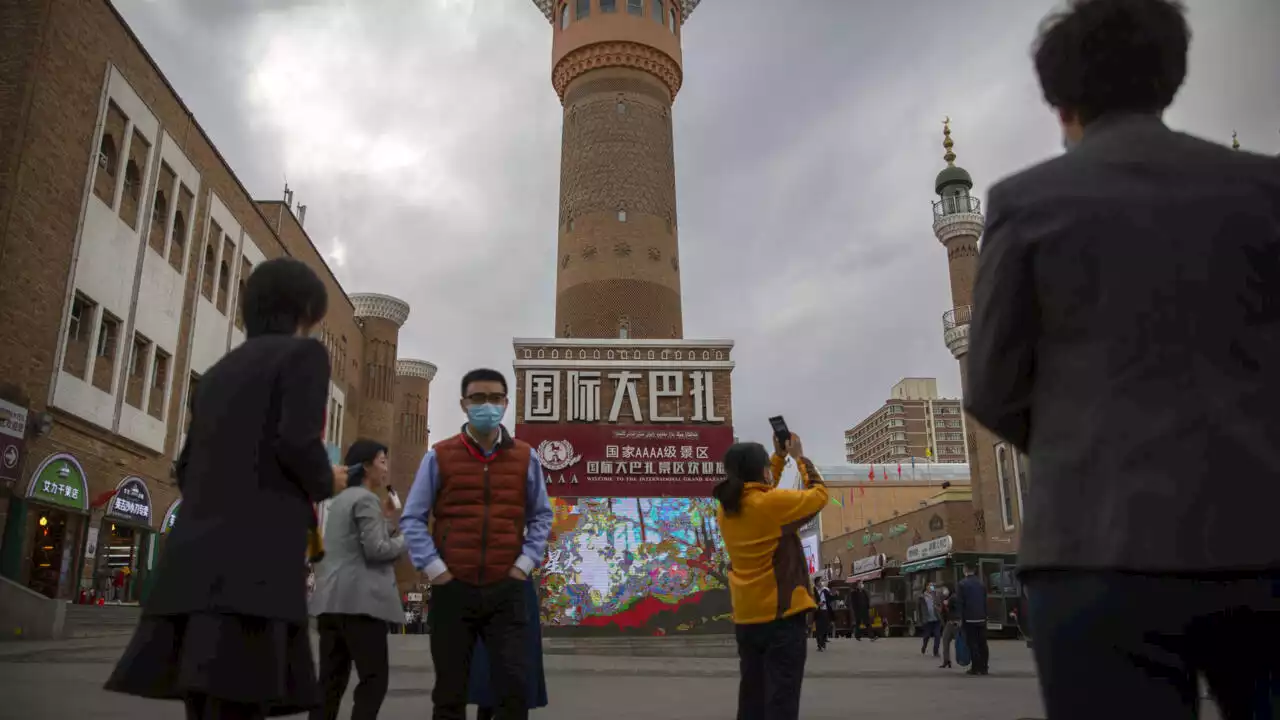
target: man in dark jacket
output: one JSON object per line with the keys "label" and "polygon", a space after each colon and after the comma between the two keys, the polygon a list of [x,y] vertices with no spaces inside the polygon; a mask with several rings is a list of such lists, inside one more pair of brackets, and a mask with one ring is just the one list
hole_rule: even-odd
{"label": "man in dark jacket", "polygon": [[858,582],[853,591],[851,597],[852,613],[853,617],[855,638],[860,641],[865,633],[874,643],[876,636],[871,630],[870,599],[863,582]]}
{"label": "man in dark jacket", "polygon": [[1226,717],[1259,717],[1258,698],[1274,694],[1280,550],[1266,532],[1280,503],[1280,421],[1280,201],[1280,160],[1226,148],[1170,129],[1161,120],[1185,78],[1190,33],[1181,4],[1168,0],[1078,0],[1046,23],[1033,54],[1044,96],[1060,118],[1068,152],[993,186],[977,276],[969,344],[966,407],[976,420],[1029,454],[1034,487],[1028,494],[1018,559],[1029,594],[1034,649],[1049,717],[1194,717],[1197,671],[1204,674]]}
{"label": "man in dark jacket", "polygon": [[987,589],[976,575],[976,568],[972,565],[966,565],[964,569],[965,576],[958,586],[953,605],[961,623],[961,631],[970,650],[972,660],[968,675],[987,675],[989,668],[989,651],[987,635]]}
{"label": "man in dark jacket", "polygon": [[528,672],[526,587],[529,573],[542,563],[553,520],[542,468],[535,451],[527,444],[511,437],[500,423],[508,404],[506,380],[501,373],[486,368],[469,371],[462,380],[460,403],[469,420],[460,433],[434,446],[424,457],[405,504],[401,525],[414,566],[428,575],[433,587],[429,611],[432,630],[430,643],[437,678],[432,696],[434,720],[465,720],[470,662],[477,636],[483,634],[489,655],[498,718],[514,720],[528,717]]}

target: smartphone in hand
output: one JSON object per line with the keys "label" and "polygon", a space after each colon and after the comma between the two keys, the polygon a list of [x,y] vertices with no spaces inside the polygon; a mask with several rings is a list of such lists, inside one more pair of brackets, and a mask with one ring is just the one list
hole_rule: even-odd
{"label": "smartphone in hand", "polygon": [[391,503],[396,510],[402,510],[403,506],[398,494],[394,488],[388,486],[387,492]]}
{"label": "smartphone in hand", "polygon": [[779,416],[770,417],[769,421],[780,450],[785,453],[788,449],[791,439],[791,433],[783,417]]}

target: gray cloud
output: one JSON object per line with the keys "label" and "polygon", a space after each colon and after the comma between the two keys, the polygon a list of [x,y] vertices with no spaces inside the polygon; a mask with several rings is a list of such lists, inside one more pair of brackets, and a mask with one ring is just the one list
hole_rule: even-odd
{"label": "gray cloud", "polygon": [[[1054,4],[1043,0],[883,3],[813,0],[788,5],[766,0],[708,0],[684,28],[686,80],[676,105],[678,189],[687,336],[736,338],[735,415],[742,437],[766,437],[768,414],[785,413],[820,462],[843,460],[841,432],[882,402],[890,385],[904,375],[938,376],[944,392],[959,393],[958,369],[941,342],[940,314],[950,306],[945,256],[930,230],[933,177],[941,167],[941,118],[950,114],[960,163],[972,172],[980,195],[998,178],[1059,151],[1053,117],[1042,103],[1027,55],[1037,22]],[[386,291],[409,300],[414,310],[401,338],[402,354],[430,359],[441,367],[431,420],[438,436],[462,421],[451,394],[463,371],[476,365],[510,368],[511,337],[552,335],[560,110],[549,80],[551,28],[529,0],[278,0],[272,1],[116,0],[118,6],[247,186],[260,197],[277,197],[285,174],[309,210],[308,229],[322,250],[342,250],[336,272],[350,291]],[[1280,6],[1270,0],[1191,0],[1194,37],[1189,80],[1168,118],[1171,125],[1226,143],[1235,128],[1247,148],[1280,153],[1280,99],[1274,91]]]}

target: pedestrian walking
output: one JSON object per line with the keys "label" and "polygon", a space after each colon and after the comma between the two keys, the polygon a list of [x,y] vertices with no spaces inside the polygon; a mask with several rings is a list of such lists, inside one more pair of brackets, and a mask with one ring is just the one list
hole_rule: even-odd
{"label": "pedestrian walking", "polygon": [[917,599],[917,615],[920,620],[922,631],[922,638],[921,655],[926,654],[931,639],[933,642],[933,656],[938,658],[940,639],[940,622],[937,605],[936,587],[933,583],[929,583]]}
{"label": "pedestrian walking", "polygon": [[500,423],[508,404],[508,388],[504,375],[492,369],[476,369],[462,377],[460,406],[469,419],[458,434],[435,445],[421,461],[400,522],[415,567],[427,574],[433,586],[429,610],[431,631],[430,646],[437,679],[432,694],[434,720],[465,720],[471,660],[478,635],[484,637],[489,658],[496,716],[502,720],[519,720],[528,717],[528,652],[529,617],[525,588],[530,573],[543,562],[553,518],[540,461],[529,445],[512,437]]}
{"label": "pedestrian walking", "polygon": [[989,668],[989,651],[987,633],[987,590],[980,578],[976,576],[976,566],[967,563],[964,568],[964,578],[958,585],[955,602],[963,635],[971,657],[971,665],[966,675],[987,675]]}
{"label": "pedestrian walking", "polygon": [[389,478],[387,447],[375,441],[362,439],[351,444],[343,461],[351,471],[347,487],[328,503],[324,532],[325,558],[315,565],[315,590],[309,602],[310,613],[317,618],[319,637],[319,678],[324,703],[311,711],[311,720],[336,720],[354,665],[359,682],[353,692],[352,720],[374,720],[387,693],[389,680],[388,623],[398,625],[406,620],[396,584],[394,563],[404,550],[405,541],[392,519],[400,515],[386,491]]}
{"label": "pedestrian walking", "polygon": [[1034,656],[1049,718],[1196,717],[1196,672],[1202,672],[1225,718],[1269,717],[1279,712],[1280,550],[1256,529],[1271,527],[1280,498],[1280,425],[1274,416],[1280,393],[1280,160],[1215,144],[1171,129],[1161,119],[1186,78],[1190,32],[1183,5],[1173,0],[1076,0],[1042,24],[1033,59],[1043,93],[1061,125],[1067,152],[999,183],[991,189],[969,335],[967,408],[974,419],[1028,455],[1034,489],[1026,494],[1018,564],[1029,594]]}
{"label": "pedestrian walking", "polygon": [[[806,559],[797,531],[823,509],[829,495],[814,464],[804,456],[800,438],[793,435],[785,448],[775,438],[773,458],[759,443],[736,443],[724,454],[725,478],[712,492],[719,503],[718,523],[730,562],[729,585],[740,664],[740,679],[737,720],[798,720],[807,647],[807,614],[818,606],[811,592]],[[775,489],[788,455],[797,461],[803,489]]]}
{"label": "pedestrian walking", "polygon": [[[528,706],[530,710],[547,707],[548,699],[544,668],[542,646],[540,601],[535,577],[525,582],[524,595],[529,624],[526,636],[528,678],[527,682]],[[473,656],[470,674],[468,704],[477,706],[476,720],[493,720],[495,716],[494,709],[497,704],[490,680],[490,666],[488,654],[482,638],[477,643]]]}
{"label": "pedestrian walking", "polygon": [[874,642],[877,638],[876,633],[873,632],[870,608],[870,597],[864,582],[858,581],[851,595],[851,602],[855,637],[859,642],[865,634]]}
{"label": "pedestrian walking", "polygon": [[952,668],[951,653],[951,647],[954,640],[960,631],[960,623],[954,611],[954,603],[949,586],[943,585],[940,592],[939,617],[942,628],[941,634],[942,660],[941,669]]}
{"label": "pedestrian walking", "polygon": [[244,720],[304,712],[317,705],[319,697],[308,631],[306,576],[307,533],[314,503],[325,499],[346,483],[345,469],[331,469],[322,438],[330,380],[329,358],[323,344],[307,336],[326,314],[326,287],[303,262],[284,257],[261,263],[245,282],[242,310],[247,339],[208,369],[195,391],[186,440],[176,462],[176,477],[183,499],[182,519],[169,533],[153,587],[131,641],[105,686],[108,690],[146,697],[183,700],[190,719],[233,718]]}
{"label": "pedestrian walking", "polygon": [[815,631],[817,642],[817,649],[820,653],[825,651],[831,631],[832,619],[831,604],[831,593],[821,578],[814,579],[816,607],[814,611]]}

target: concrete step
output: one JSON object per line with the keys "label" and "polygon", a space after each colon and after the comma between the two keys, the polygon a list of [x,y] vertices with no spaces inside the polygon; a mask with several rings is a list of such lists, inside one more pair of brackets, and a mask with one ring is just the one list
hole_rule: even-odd
{"label": "concrete step", "polygon": [[105,605],[101,606],[91,605],[68,604],[64,628],[66,638],[80,638],[131,633],[138,622],[142,609],[136,605]]}
{"label": "concrete step", "polygon": [[574,637],[558,636],[544,637],[543,642],[544,653],[550,655],[586,655],[603,656],[737,658],[736,639],[731,635],[692,635],[688,636],[641,637]]}

